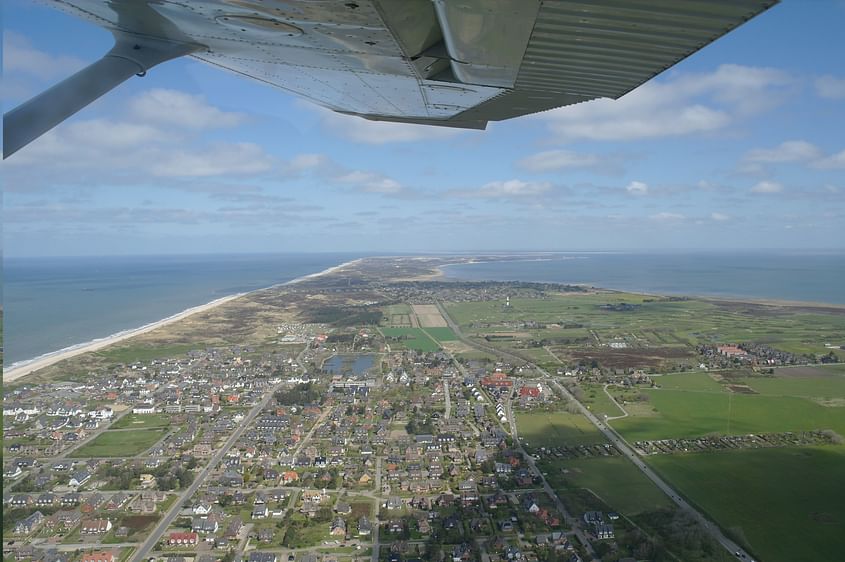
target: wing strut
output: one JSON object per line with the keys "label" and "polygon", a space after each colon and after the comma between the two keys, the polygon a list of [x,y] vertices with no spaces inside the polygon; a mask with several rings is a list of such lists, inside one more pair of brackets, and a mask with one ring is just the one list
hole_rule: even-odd
{"label": "wing strut", "polygon": [[42,93],[4,114],[3,123],[3,159],[8,157],[83,108],[134,75],[143,76],[147,70],[160,63],[189,54],[205,47],[191,43],[168,41],[114,32],[115,45],[104,57]]}

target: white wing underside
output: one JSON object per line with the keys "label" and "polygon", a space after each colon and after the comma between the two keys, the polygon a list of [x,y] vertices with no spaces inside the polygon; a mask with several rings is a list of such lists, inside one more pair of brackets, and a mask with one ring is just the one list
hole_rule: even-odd
{"label": "white wing underside", "polygon": [[778,2],[774,0],[43,0],[48,4],[112,31],[117,46],[97,63],[9,113],[4,118],[4,157],[21,147],[135,73],[177,56],[188,56],[283,89],[335,111],[370,119],[469,128],[484,128],[488,121],[507,119],[601,97],[618,98]]}
{"label": "white wing underside", "polygon": [[483,128],[485,121],[500,120],[600,97],[618,98],[772,5],[777,0],[460,0],[354,0],[267,0],[143,1],[51,0],[53,4],[109,29],[167,39],[188,39],[207,48],[191,55],[200,60],[273,85],[340,112],[381,119]]}

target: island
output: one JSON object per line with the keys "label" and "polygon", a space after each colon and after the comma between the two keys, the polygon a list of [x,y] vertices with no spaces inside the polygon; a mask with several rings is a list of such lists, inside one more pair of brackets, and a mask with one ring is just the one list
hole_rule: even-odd
{"label": "island", "polygon": [[296,282],[226,298],[117,338],[3,373],[3,560],[224,562],[450,560],[454,561],[557,560],[831,560],[845,550],[845,443],[845,306],[635,294],[582,285],[449,280],[438,269],[448,264],[507,259],[508,255],[473,257],[379,257],[356,260]]}

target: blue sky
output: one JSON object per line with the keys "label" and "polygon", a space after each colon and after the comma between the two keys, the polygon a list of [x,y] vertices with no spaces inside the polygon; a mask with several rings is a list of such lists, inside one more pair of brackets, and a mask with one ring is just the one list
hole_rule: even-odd
{"label": "blue sky", "polygon": [[[372,251],[395,252],[518,250],[842,248],[845,235],[845,45],[843,1],[787,0],[617,101],[601,100],[499,123],[482,132],[379,123],[334,114],[278,90],[188,59],[168,62],[120,87],[4,162],[4,251],[7,256],[306,251]],[[108,32],[59,12],[18,0],[4,2],[4,106],[8,109],[100,57],[112,44]]]}

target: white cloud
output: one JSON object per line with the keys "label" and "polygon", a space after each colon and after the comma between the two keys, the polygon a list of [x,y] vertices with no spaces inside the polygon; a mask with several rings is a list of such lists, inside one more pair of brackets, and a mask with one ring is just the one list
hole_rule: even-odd
{"label": "white cloud", "polygon": [[590,154],[578,153],[566,150],[552,150],[538,153],[520,160],[517,164],[522,168],[534,172],[541,172],[558,170],[572,168],[585,168],[594,167],[601,163],[601,159],[598,155]]}
{"label": "white cloud", "polygon": [[662,212],[651,215],[650,218],[653,220],[661,222],[678,222],[683,220],[686,218],[685,215],[679,213],[665,212]]}
{"label": "white cloud", "polygon": [[356,170],[339,175],[334,178],[337,181],[352,185],[364,192],[372,193],[393,194],[397,194],[403,190],[403,186],[397,181],[384,175],[373,172]]}
{"label": "white cloud", "polygon": [[548,182],[528,182],[517,179],[489,182],[478,188],[472,189],[451,190],[447,193],[452,196],[466,198],[493,199],[526,199],[537,198],[549,192],[552,188],[552,184]]}
{"label": "white cloud", "polygon": [[273,166],[273,159],[266,154],[261,147],[252,143],[229,143],[210,147],[199,151],[170,151],[152,165],[151,171],[155,176],[174,177],[202,177],[238,174],[256,174],[270,170]]}
{"label": "white cloud", "polygon": [[845,169],[845,148],[844,150],[813,162],[813,167],[823,169]]}
{"label": "white cloud", "polygon": [[298,171],[314,169],[334,165],[326,155],[318,154],[300,154],[291,159],[288,165],[288,168],[293,171]]}
{"label": "white cloud", "polygon": [[[228,142],[207,145],[196,135],[199,130],[220,126],[231,127],[241,122],[240,115],[224,112],[208,104],[200,97],[168,90],[155,90],[140,94],[129,100],[126,117],[118,120],[102,118],[72,121],[56,127],[5,161],[7,186],[14,190],[67,185],[68,181],[85,186],[138,182],[150,177],[204,177],[235,174],[248,175],[266,172],[276,165],[275,159],[256,144]],[[153,111],[156,103],[164,103],[162,111]]]}
{"label": "white cloud", "polygon": [[557,139],[567,141],[580,139],[601,140],[627,140],[676,136],[713,131],[724,128],[743,115],[767,109],[780,102],[782,89],[790,83],[788,76],[776,69],[747,67],[736,65],[722,65],[712,73],[679,75],[664,81],[650,81],[618,100],[600,99],[554,110],[540,114],[535,118],[545,120]]}
{"label": "white cloud", "polygon": [[244,114],[223,111],[218,108],[208,104],[203,96],[190,94],[174,90],[162,89],[153,89],[144,92],[131,100],[129,104],[130,115],[135,119],[148,123],[157,123],[170,127],[187,128],[199,130],[215,128],[225,128],[237,126],[245,120]]}
{"label": "white cloud", "polygon": [[802,162],[819,158],[821,152],[814,144],[801,140],[793,140],[791,141],[786,141],[774,148],[768,149],[756,149],[749,152],[745,155],[744,160],[748,162],[763,163]]}
{"label": "white cloud", "polygon": [[633,181],[627,185],[625,189],[629,194],[639,196],[646,195],[648,194],[649,188],[647,184],[643,182],[637,181]]}
{"label": "white cloud", "polygon": [[783,191],[783,186],[779,183],[771,181],[761,181],[752,187],[751,192],[759,194],[768,194],[779,193]]}
{"label": "white cloud", "polygon": [[511,180],[490,182],[484,185],[477,191],[477,195],[482,197],[493,198],[530,197],[535,196],[548,192],[551,188],[550,182],[527,182],[516,179]]}
{"label": "white cloud", "polygon": [[85,62],[78,58],[62,54],[49,54],[34,48],[26,37],[12,31],[5,31],[3,37],[3,71],[6,76],[10,74],[18,73],[36,78],[40,80],[53,80],[70,76],[84,66]]}
{"label": "white cloud", "polygon": [[825,75],[816,79],[815,84],[817,94],[822,97],[832,99],[840,99],[845,98],[845,78],[838,78],[831,75]]}
{"label": "white cloud", "polygon": [[730,216],[729,215],[718,212],[715,212],[711,213],[710,218],[714,221],[721,222],[730,220]]}

